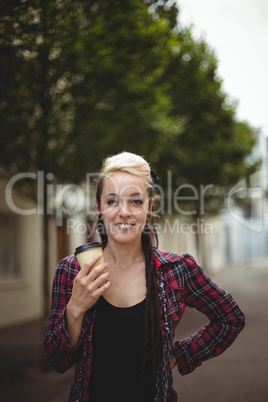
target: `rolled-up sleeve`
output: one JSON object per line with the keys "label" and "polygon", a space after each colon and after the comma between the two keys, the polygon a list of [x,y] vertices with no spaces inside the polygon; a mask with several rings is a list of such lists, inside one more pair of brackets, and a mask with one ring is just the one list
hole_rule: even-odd
{"label": "rolled-up sleeve", "polygon": [[184,299],[186,306],[195,308],[207,316],[210,322],[191,336],[175,343],[173,347],[173,354],[176,359],[179,372],[183,375],[190,373],[204,361],[219,355],[223,352],[231,345],[245,325],[245,315],[233,297],[226,291],[214,283],[190,255],[183,254],[183,262],[185,273],[185,278]]}
{"label": "rolled-up sleeve", "polygon": [[66,321],[65,317],[66,311],[66,307],[71,296],[74,279],[78,272],[79,266],[75,258],[67,257],[58,263],[54,277],[52,290],[51,309],[45,336],[44,347],[45,357],[49,365],[55,370],[62,373],[75,364],[79,356],[82,339],[85,332],[85,322],[83,325],[84,327],[82,331],[78,345],[74,348],[71,347],[71,340],[66,329]]}

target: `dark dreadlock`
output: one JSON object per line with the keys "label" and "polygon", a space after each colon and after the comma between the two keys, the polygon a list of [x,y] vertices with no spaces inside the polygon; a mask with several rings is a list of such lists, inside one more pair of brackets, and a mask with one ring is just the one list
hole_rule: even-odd
{"label": "dark dreadlock", "polygon": [[146,223],[145,229],[142,235],[142,246],[145,257],[146,273],[146,285],[147,289],[145,317],[145,335],[144,356],[144,360],[142,365],[143,371],[143,378],[148,380],[151,379],[151,384],[154,395],[156,393],[156,384],[157,372],[160,368],[161,358],[161,340],[160,317],[160,308],[156,270],[152,240],[150,233],[147,233],[148,227]]}

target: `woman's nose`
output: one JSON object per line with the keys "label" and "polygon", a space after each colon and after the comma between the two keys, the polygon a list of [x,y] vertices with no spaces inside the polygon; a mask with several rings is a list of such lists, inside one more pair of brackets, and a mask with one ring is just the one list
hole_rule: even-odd
{"label": "woman's nose", "polygon": [[121,202],[120,204],[120,208],[119,215],[123,217],[126,216],[130,216],[131,214],[131,213],[129,209],[128,203],[126,202]]}

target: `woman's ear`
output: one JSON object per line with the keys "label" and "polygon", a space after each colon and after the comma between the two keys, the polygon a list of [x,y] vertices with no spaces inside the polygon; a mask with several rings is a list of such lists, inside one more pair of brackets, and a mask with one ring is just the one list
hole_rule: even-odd
{"label": "woman's ear", "polygon": [[154,203],[154,199],[151,199],[149,205],[149,211],[147,212],[151,213],[152,211],[152,210]]}
{"label": "woman's ear", "polygon": [[152,215],[152,210],[154,202],[153,198],[152,200],[150,200],[149,204],[149,208],[147,214],[147,220],[151,220],[150,219]]}

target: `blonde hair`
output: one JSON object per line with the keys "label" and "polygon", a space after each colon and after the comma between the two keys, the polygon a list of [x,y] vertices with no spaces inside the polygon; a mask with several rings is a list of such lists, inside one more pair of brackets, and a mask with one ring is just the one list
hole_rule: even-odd
{"label": "blonde hair", "polygon": [[144,178],[147,184],[150,185],[152,184],[152,180],[150,172],[150,167],[147,161],[142,157],[133,153],[127,152],[124,151],[116,155],[111,156],[104,159],[101,171],[101,175],[108,177],[113,174],[119,172],[123,172],[128,173]]}

